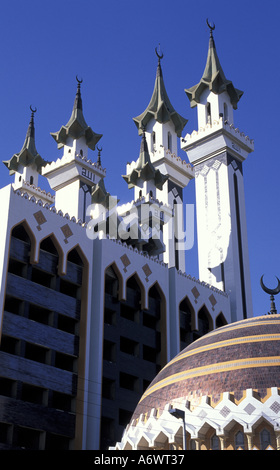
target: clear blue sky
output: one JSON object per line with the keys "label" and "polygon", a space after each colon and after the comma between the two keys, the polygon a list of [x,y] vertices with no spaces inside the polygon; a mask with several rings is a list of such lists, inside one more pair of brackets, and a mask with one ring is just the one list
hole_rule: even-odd
{"label": "clear blue sky", "polygon": [[[30,116],[29,105],[38,108],[35,118],[37,151],[47,160],[51,161],[62,156],[49,132],[58,131],[69,120],[76,91],[76,75],[83,79],[82,90],[84,113],[87,122],[95,132],[104,134],[99,144],[103,147],[102,164],[107,168],[106,189],[121,198],[121,202],[132,200],[133,195],[122,178],[127,161],[138,159],[140,140],[132,118],[143,112],[149,102],[154,84],[157,61],[154,48],[160,43],[164,57],[162,65],[165,84],[171,101],[176,110],[189,120],[184,133],[197,129],[195,110],[190,108],[184,89],[196,84],[200,79],[205,66],[209,36],[206,18],[216,24],[214,36],[219,57],[225,74],[244,94],[235,113],[235,126],[255,141],[255,150],[244,164],[244,175],[251,275],[255,316],[265,313],[269,310],[269,297],[261,290],[259,282],[261,275],[265,272],[265,282],[272,287],[276,284],[275,275],[280,278],[279,245],[279,175],[280,171],[279,128],[280,102],[279,98],[280,62],[279,58],[280,42],[279,24],[280,16],[280,4],[278,0],[213,1],[167,0],[101,0],[47,0],[10,0],[1,5],[0,29],[1,151],[2,160],[7,160],[22,147]],[[187,255],[187,272],[197,277],[196,246]],[[3,164],[0,174],[0,187],[10,183],[12,178]],[[194,180],[184,192],[185,202],[194,202]],[[276,300],[276,305],[280,313],[280,294]],[[97,157],[96,151],[89,156],[94,162]],[[180,157],[186,156],[179,150]]]}

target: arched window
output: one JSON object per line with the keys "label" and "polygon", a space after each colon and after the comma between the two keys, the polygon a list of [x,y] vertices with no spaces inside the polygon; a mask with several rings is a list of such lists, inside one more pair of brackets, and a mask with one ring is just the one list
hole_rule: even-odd
{"label": "arched window", "polygon": [[244,433],[242,431],[238,431],[235,435],[235,450],[240,449],[240,448],[245,449],[244,437]]}
{"label": "arched window", "polygon": [[211,105],[208,101],[206,107],[206,122],[207,124],[211,124]]}
{"label": "arched window", "polygon": [[51,236],[44,239],[43,240],[40,245],[40,249],[44,251],[52,254],[58,256],[58,250],[57,250],[55,245],[51,237]]}
{"label": "arched window", "polygon": [[228,119],[228,108],[226,103],[224,103],[224,120],[227,121]]}
{"label": "arched window", "polygon": [[168,132],[168,148],[172,153],[172,137],[170,132]]}
{"label": "arched window", "polygon": [[220,450],[220,442],[218,436],[214,435],[211,438],[211,449],[214,450]]}
{"label": "arched window", "polygon": [[156,140],[156,136],[155,132],[152,132],[152,137],[151,135],[152,139],[151,142],[151,146],[152,152],[155,148]]}
{"label": "arched window", "polygon": [[270,433],[267,429],[263,429],[260,434],[260,436],[261,450],[265,450],[271,443],[271,438]]}
{"label": "arched window", "polygon": [[[12,230],[11,237],[9,259],[8,272],[26,278],[28,273],[28,266],[30,259],[31,241],[29,236],[23,225],[18,225]],[[20,252],[20,258],[18,255]]]}
{"label": "arched window", "polygon": [[23,241],[28,243],[30,246],[30,238],[26,230],[25,229],[24,225],[20,224],[20,225],[15,226],[12,231],[12,237]]}
{"label": "arched window", "polygon": [[196,441],[192,439],[191,441],[190,439],[190,450],[196,450]]}
{"label": "arched window", "polygon": [[[149,316],[150,323],[149,321],[150,326],[157,332],[156,346],[154,352],[156,352],[157,366],[159,372],[161,366],[166,364],[167,353],[166,348],[166,343],[164,333],[166,326],[166,301],[163,293],[160,287],[157,282],[149,289],[148,296],[148,310],[146,310],[146,321]],[[148,323],[145,325],[148,326]]]}
{"label": "arched window", "polygon": [[34,180],[33,176],[30,176],[30,184],[32,185]]}
{"label": "arched window", "polygon": [[200,310],[198,314],[198,330],[194,336],[194,340],[195,339],[199,338],[207,333],[213,329],[211,316],[210,315],[206,307],[204,305]]}
{"label": "arched window", "polygon": [[223,326],[227,324],[227,322],[222,312],[217,316],[216,321],[216,328],[222,327]]}
{"label": "arched window", "polygon": [[83,261],[77,249],[75,248],[71,250],[68,255],[68,261],[79,266],[83,266]]}
{"label": "arched window", "polygon": [[193,341],[192,324],[192,316],[194,315],[194,311],[192,306],[188,298],[184,298],[181,302],[179,306],[179,310],[180,332],[180,343],[181,341],[180,348],[182,349],[184,348]]}
{"label": "arched window", "polygon": [[119,287],[119,280],[117,275],[113,266],[111,266],[106,269],[105,276],[105,293],[111,295],[111,296],[116,298],[118,297]]}
{"label": "arched window", "polygon": [[126,284],[127,298],[134,307],[139,310],[141,305],[141,297],[143,289],[143,286],[142,286],[137,274],[134,274],[133,276],[128,279]]}

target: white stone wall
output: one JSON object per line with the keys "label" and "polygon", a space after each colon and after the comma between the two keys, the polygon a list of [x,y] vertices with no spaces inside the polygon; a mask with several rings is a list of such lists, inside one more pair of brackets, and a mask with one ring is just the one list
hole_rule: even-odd
{"label": "white stone wall", "polygon": [[[210,427],[219,438],[221,451],[227,447],[227,440],[231,437],[231,430],[237,422],[241,424],[245,437],[245,445],[248,450],[260,450],[254,443],[255,436],[254,432],[263,419],[274,430],[279,446],[280,418],[279,420],[280,398],[278,390],[275,386],[271,391],[271,396],[263,402],[254,397],[253,389],[247,389],[244,397],[239,403],[235,403],[228,392],[222,393],[222,398],[216,406],[211,405],[210,397],[202,397],[199,404],[195,405],[185,399],[177,400],[175,404],[171,403],[166,404],[164,411],[158,417],[156,409],[152,409],[148,415],[140,415],[139,420],[131,423],[126,429],[120,442],[110,450],[132,450],[167,449],[182,449],[183,445],[182,420],[172,416],[169,412],[172,408],[177,408],[183,411],[185,415],[185,427],[188,438],[194,441],[194,449],[198,451]],[[269,445],[268,449],[277,450]]]}

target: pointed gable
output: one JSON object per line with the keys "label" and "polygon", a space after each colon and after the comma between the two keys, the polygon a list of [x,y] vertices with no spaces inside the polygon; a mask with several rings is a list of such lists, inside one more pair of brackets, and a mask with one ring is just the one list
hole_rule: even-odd
{"label": "pointed gable", "polygon": [[215,94],[219,94],[225,91],[228,93],[232,105],[235,110],[237,108],[237,104],[243,93],[242,91],[234,87],[232,82],[226,78],[218,57],[213,35],[213,31],[215,27],[211,27],[207,21],[207,23],[210,29],[210,35],[207,59],[203,75],[199,83],[191,88],[185,90],[186,93],[190,101],[191,107],[195,107],[200,101],[201,93],[207,88]]}
{"label": "pointed gable", "polygon": [[52,137],[56,140],[59,148],[63,147],[66,143],[67,137],[71,137],[74,139],[78,139],[83,136],[85,137],[86,143],[91,150],[95,150],[96,143],[102,138],[102,134],[98,134],[93,131],[87,124],[84,117],[80,87],[82,80],[78,80],[76,77],[78,83],[76,95],[71,116],[67,124],[61,128],[58,132],[51,133]]}
{"label": "pointed gable", "polygon": [[165,88],[161,66],[160,61],[163,56],[162,54],[160,57],[156,51],[158,58],[158,64],[155,83],[153,93],[150,102],[148,106],[143,113],[133,119],[138,129],[139,134],[140,136],[142,132],[142,128],[145,128],[150,120],[153,118],[160,123],[164,123],[169,121],[173,122],[178,137],[180,137],[183,129],[188,121],[187,119],[183,118],[180,114],[176,112],[170,101]]}
{"label": "pointed gable", "polygon": [[158,189],[162,189],[163,185],[168,178],[168,175],[163,175],[159,170],[155,168],[150,159],[144,130],[142,130],[143,134],[142,135],[141,145],[140,150],[139,157],[136,163],[136,166],[129,175],[123,175],[124,180],[127,182],[129,188],[132,188],[133,186],[137,186],[137,180],[141,179],[144,181],[148,181],[154,179],[155,185]]}
{"label": "pointed gable", "polygon": [[10,160],[3,161],[3,162],[10,172],[10,175],[14,174],[18,169],[19,165],[21,165],[24,167],[35,165],[38,172],[40,172],[41,168],[47,164],[48,162],[41,157],[37,151],[35,141],[35,135],[34,116],[36,109],[34,111],[30,105],[31,116],[25,139],[23,146],[20,152],[13,155]]}

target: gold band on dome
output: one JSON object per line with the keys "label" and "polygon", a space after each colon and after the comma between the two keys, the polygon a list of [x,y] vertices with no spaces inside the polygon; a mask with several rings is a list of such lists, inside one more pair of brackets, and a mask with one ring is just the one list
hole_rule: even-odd
{"label": "gold band on dome", "polygon": [[[225,325],[214,330],[206,334],[208,335],[212,337],[212,336],[226,332],[231,331],[238,329],[242,329],[256,326],[280,324],[280,320],[273,320],[273,324],[271,321],[256,321],[255,322],[253,318],[249,320],[242,320],[238,322],[237,322],[231,326],[227,325]],[[198,338],[195,342],[198,342],[204,339],[206,335],[201,336],[203,337]]]}
{"label": "gold band on dome", "polygon": [[179,361],[191,356],[197,354],[215,349],[217,349],[234,345],[237,345],[249,343],[271,341],[280,341],[280,334],[265,334],[263,335],[258,335],[242,337],[233,338],[226,340],[213,343],[196,348],[189,351],[184,352],[177,356],[166,365],[162,370],[168,367],[172,364]]}
{"label": "gold band on dome", "polygon": [[263,367],[276,366],[280,366],[280,356],[273,356],[271,357],[262,357],[248,358],[237,360],[222,362],[216,364],[212,364],[196,368],[189,370],[182,371],[176,374],[170,376],[160,381],[153,386],[147,389],[143,395],[139,403],[149,395],[167,386],[169,386],[181,381],[190,379],[194,377],[200,377],[206,375],[224,372],[232,371],[238,369],[243,369],[255,367],[256,368]]}

